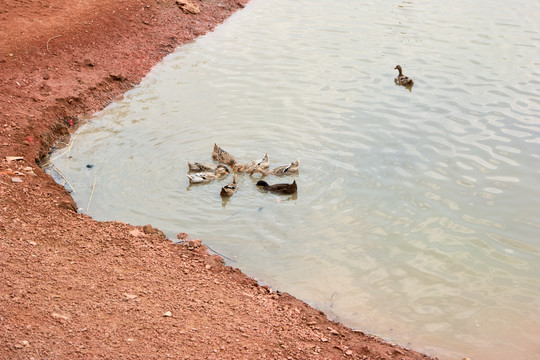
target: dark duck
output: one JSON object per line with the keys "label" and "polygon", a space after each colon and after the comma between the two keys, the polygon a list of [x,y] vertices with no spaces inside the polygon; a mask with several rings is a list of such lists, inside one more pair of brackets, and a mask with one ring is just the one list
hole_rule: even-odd
{"label": "dark duck", "polygon": [[286,183],[270,185],[266,182],[262,180],[261,180],[256,183],[256,185],[264,190],[275,193],[280,194],[292,194],[297,192],[297,186],[296,181],[293,181],[293,183],[289,184]]}

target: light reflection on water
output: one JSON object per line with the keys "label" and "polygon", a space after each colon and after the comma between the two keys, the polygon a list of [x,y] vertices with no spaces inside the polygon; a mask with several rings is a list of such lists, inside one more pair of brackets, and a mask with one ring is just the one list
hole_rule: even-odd
{"label": "light reflection on water", "polygon": [[[53,161],[78,192],[72,194],[82,210],[86,209],[95,178],[96,186],[88,213],[98,220],[120,220],[138,224],[153,223],[173,238],[180,231],[202,238],[213,248],[237,261],[231,264],[275,288],[292,293],[347,324],[444,358],[532,359],[540,350],[540,219],[540,198],[537,185],[540,168],[539,28],[534,15],[540,13],[538,2],[517,1],[428,3],[385,1],[255,1],[215,32],[167,57],[140,86],[99,114],[80,131],[69,154]],[[272,167],[300,159],[300,174],[286,178],[267,177],[269,183],[296,180],[300,190],[296,197],[277,196],[259,192],[254,185],[257,179],[240,176],[238,192],[224,204],[218,192],[231,178],[200,186],[188,186],[186,161],[209,161],[214,141],[245,163],[269,154]],[[416,82],[411,92],[393,84],[398,62]]]}

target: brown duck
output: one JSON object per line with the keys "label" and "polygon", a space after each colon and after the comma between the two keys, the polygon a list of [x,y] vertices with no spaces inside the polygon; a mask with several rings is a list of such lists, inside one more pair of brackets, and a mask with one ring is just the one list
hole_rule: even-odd
{"label": "brown duck", "polygon": [[237,174],[234,174],[233,177],[233,182],[226,185],[227,186],[222,187],[220,194],[223,197],[231,197],[236,191],[238,187],[237,184]]}
{"label": "brown duck", "polygon": [[212,155],[213,160],[214,160],[220,163],[232,166],[234,166],[234,165],[236,161],[235,157],[226,151],[221,148],[216,144],[214,144],[214,149]]}
{"label": "brown duck", "polygon": [[402,67],[399,65],[398,65],[394,68],[397,69],[399,73],[397,77],[394,79],[396,84],[406,86],[410,86],[414,84],[413,80],[410,78],[402,74]]}
{"label": "brown duck", "polygon": [[247,164],[236,164],[233,170],[243,173],[250,172],[257,168],[261,168],[263,171],[268,169],[269,167],[269,158],[267,153],[262,159],[253,161]]}
{"label": "brown duck", "polygon": [[256,183],[256,186],[260,187],[265,190],[271,192],[281,194],[292,194],[297,192],[297,185],[295,180],[290,184],[286,184],[286,183],[270,185],[266,182],[262,180],[261,180]]}

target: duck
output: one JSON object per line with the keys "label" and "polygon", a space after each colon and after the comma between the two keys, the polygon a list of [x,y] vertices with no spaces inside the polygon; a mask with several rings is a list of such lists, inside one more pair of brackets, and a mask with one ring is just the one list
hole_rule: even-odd
{"label": "duck", "polygon": [[215,171],[218,165],[209,163],[192,162],[194,163],[187,162],[188,168],[190,172],[200,172]]}
{"label": "duck", "polygon": [[222,187],[220,194],[223,197],[230,197],[236,192],[238,187],[237,184],[237,174],[234,174],[233,177],[233,182],[226,185],[227,186]]}
{"label": "duck", "polygon": [[399,73],[397,77],[394,79],[396,84],[406,86],[412,86],[414,83],[414,81],[410,78],[402,74],[402,67],[399,65],[398,65],[394,68],[397,69]]}
{"label": "duck", "polygon": [[266,182],[262,180],[259,180],[256,184],[256,186],[260,187],[265,190],[271,192],[281,194],[292,194],[297,192],[297,185],[295,180],[290,184],[285,183],[270,185]]}
{"label": "duck", "polygon": [[222,176],[230,173],[229,169],[226,166],[222,165],[218,165],[215,171],[216,172],[201,172],[193,174],[186,174],[189,179],[190,184],[206,183],[218,178]]}
{"label": "duck", "polygon": [[264,176],[271,175],[276,175],[280,176],[282,175],[286,175],[298,172],[299,160],[295,160],[297,161],[292,162],[288,165],[284,165],[273,169],[269,171],[266,171],[260,167],[256,167],[255,169],[251,171],[250,176],[252,176],[255,172],[259,172],[260,173]]}
{"label": "duck", "polygon": [[259,167],[264,170],[267,170],[269,167],[269,159],[268,154],[265,154],[265,155],[262,159],[253,161],[247,164],[236,164],[234,170],[241,173],[245,173],[253,171],[255,168]]}
{"label": "duck", "polygon": [[214,149],[212,154],[212,158],[216,161],[220,163],[232,166],[234,165],[236,161],[235,157],[226,151],[221,148],[216,144],[214,144]]}

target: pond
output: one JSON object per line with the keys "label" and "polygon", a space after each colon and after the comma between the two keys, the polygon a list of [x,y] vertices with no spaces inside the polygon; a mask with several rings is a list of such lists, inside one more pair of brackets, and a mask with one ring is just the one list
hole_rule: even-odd
{"label": "pond", "polygon": [[[445,359],[468,357],[481,359],[532,359],[540,350],[540,196],[538,188],[540,167],[540,55],[539,2],[517,0],[428,2],[406,1],[254,0],[215,31],[167,56],[139,85],[80,128],[70,146],[51,155],[52,163],[68,180],[79,209],[98,220],[118,220],[140,225],[151,223],[175,240],[177,232],[186,232],[228,258],[228,263],[273,288],[291,293],[347,325]],[[269,155],[271,168],[299,159],[299,173],[283,177],[265,176],[269,183],[297,181],[297,195],[277,195],[260,191],[255,184],[262,174],[238,174],[238,191],[226,202],[220,196],[220,188],[232,180],[230,175],[204,185],[189,185],[186,161],[210,162],[214,142],[244,163]],[[398,63],[415,82],[412,88],[394,85]],[[52,167],[48,171],[64,184]]]}

